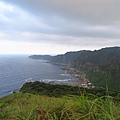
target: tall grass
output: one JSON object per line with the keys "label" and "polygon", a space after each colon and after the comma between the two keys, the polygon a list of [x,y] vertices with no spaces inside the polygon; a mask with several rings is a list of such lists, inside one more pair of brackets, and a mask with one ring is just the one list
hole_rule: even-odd
{"label": "tall grass", "polygon": [[78,96],[65,96],[61,98],[50,97],[44,96],[36,95],[25,93],[16,93],[18,94],[14,94],[1,98],[0,101],[0,120],[120,120],[120,105],[118,102],[114,101],[112,97],[108,96],[98,97],[93,95],[85,96],[84,94],[80,93],[82,95]]}

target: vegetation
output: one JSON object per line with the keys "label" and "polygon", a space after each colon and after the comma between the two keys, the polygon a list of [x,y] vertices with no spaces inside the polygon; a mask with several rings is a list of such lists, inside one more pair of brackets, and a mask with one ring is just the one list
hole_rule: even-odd
{"label": "vegetation", "polygon": [[29,56],[29,58],[36,59],[43,59],[48,60],[53,56],[47,55],[33,55]]}
{"label": "vegetation", "polygon": [[73,95],[80,96],[81,92],[83,92],[81,93],[85,95],[83,96],[90,96],[88,95],[94,94],[96,96],[100,97],[108,95],[112,96],[113,98],[117,100],[118,99],[119,101],[120,97],[120,92],[116,91],[106,91],[106,89],[102,88],[96,88],[90,89],[80,88],[76,86],[77,87],[72,86],[62,85],[58,85],[46,84],[42,82],[37,81],[35,82],[28,82],[24,84],[20,90],[21,92],[26,93],[30,93],[38,95],[46,95],[52,97],[59,97]]}
{"label": "vegetation", "polygon": [[100,86],[106,87],[107,84],[110,89],[111,89],[120,91],[120,58],[119,61],[115,62],[114,60],[114,62],[112,61],[108,66],[104,67],[103,67],[98,71],[90,70],[86,72],[87,76],[95,85]]}
{"label": "vegetation", "polygon": [[54,97],[50,97],[42,95],[37,95],[29,93],[21,93],[21,92],[9,95],[0,99],[0,120],[119,120],[120,118],[120,105],[118,101],[113,100],[113,97],[109,96],[106,96],[98,97],[92,94],[86,95],[80,91],[78,92],[80,92],[79,96],[73,96],[75,95],[67,96],[63,96],[59,98]]}
{"label": "vegetation", "polygon": [[[113,48],[107,48],[96,51],[86,51],[70,52],[63,55],[53,56],[55,57],[47,56],[32,56],[29,58],[40,59],[45,59],[50,60],[54,62],[66,63],[79,70],[84,71],[89,79],[97,85],[106,87],[106,89],[102,88],[86,89],[72,86],[60,85],[55,85],[42,83],[38,81],[34,82],[29,82],[24,84],[19,93],[16,93],[0,98],[0,120],[120,120],[120,94],[119,90],[120,82],[120,47],[115,47]],[[109,88],[115,90],[109,90]]]}
{"label": "vegetation", "polygon": [[104,87],[106,86],[106,82],[109,88],[109,89],[116,90],[120,90],[120,71],[120,47],[112,47],[108,48],[104,48],[99,50],[91,51],[86,51],[86,50],[74,52],[68,52],[62,55],[52,56],[46,59],[48,60],[48,59],[52,62],[66,63],[67,64],[77,69],[86,73],[87,77],[90,81],[91,82],[97,86]]}
{"label": "vegetation", "polygon": [[62,85],[58,85],[46,84],[42,82],[37,81],[35,82],[31,82],[25,83],[21,89],[20,90],[21,92],[26,93],[30,93],[42,95],[46,95],[52,97],[60,97],[64,95],[78,95],[79,93],[78,89],[79,88],[70,86]]}

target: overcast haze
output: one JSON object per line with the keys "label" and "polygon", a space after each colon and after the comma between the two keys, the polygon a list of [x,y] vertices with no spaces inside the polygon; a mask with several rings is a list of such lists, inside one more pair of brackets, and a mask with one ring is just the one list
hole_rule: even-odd
{"label": "overcast haze", "polygon": [[119,10],[120,12],[120,0],[62,0],[0,0],[0,54],[62,54],[68,51],[88,50],[92,50],[99,49],[105,47],[120,46],[120,15]]}

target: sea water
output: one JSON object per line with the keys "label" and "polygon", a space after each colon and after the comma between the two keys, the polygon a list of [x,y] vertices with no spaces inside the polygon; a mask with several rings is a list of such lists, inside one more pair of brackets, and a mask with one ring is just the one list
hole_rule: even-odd
{"label": "sea water", "polygon": [[71,79],[70,75],[68,75],[65,71],[60,69],[61,66],[57,65],[55,65],[48,63],[43,60],[36,60],[28,58],[28,56],[22,55],[21,56],[17,55],[5,55],[7,56],[4,55],[0,56],[0,97],[10,94],[13,90],[18,89],[20,89],[25,82],[31,82],[35,81],[48,82],[46,83],[53,81],[66,81]]}

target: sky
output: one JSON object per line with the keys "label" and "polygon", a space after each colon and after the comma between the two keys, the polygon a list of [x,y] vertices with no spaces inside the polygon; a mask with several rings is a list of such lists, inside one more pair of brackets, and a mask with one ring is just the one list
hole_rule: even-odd
{"label": "sky", "polygon": [[70,51],[89,50],[97,50],[106,47],[120,46],[120,12],[119,14],[120,8],[120,0],[0,0],[0,54],[52,54],[54,55],[59,54],[63,54]]}

